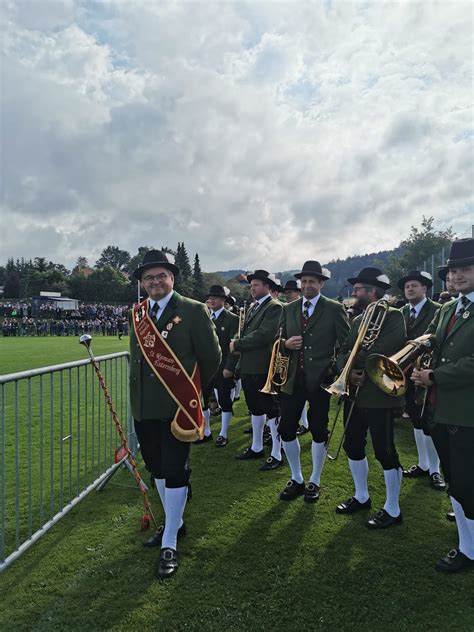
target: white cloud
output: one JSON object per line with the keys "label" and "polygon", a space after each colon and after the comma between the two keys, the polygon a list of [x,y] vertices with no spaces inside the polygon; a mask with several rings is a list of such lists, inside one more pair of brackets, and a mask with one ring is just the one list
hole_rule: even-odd
{"label": "white cloud", "polygon": [[171,245],[184,240],[190,253],[199,252],[204,269],[265,267],[274,270],[298,267],[306,257],[326,260],[395,246],[424,215],[434,215],[440,227],[451,225],[465,233],[472,222],[472,6],[468,3],[301,3],[168,3],[108,1],[94,4],[70,1],[45,3],[6,3],[2,9],[7,28],[2,76],[4,163],[3,213],[7,226],[2,245],[3,256],[46,256],[71,266],[80,254],[94,260],[105,246],[113,243],[134,253],[140,244]]}

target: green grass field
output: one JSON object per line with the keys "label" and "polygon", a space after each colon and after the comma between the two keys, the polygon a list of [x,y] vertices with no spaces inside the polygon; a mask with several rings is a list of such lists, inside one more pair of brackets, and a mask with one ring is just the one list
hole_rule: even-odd
{"label": "green grass field", "polygon": [[[433,570],[435,560],[457,544],[456,528],[444,518],[450,504],[445,494],[432,491],[425,481],[403,481],[401,499],[404,524],[382,532],[369,532],[364,525],[367,515],[348,517],[335,515],[335,505],[352,494],[352,481],[343,454],[336,463],[327,462],[323,475],[321,500],[310,506],[300,500],[283,504],[277,497],[290,474],[286,468],[271,472],[259,472],[259,463],[235,461],[234,454],[248,445],[246,409],[243,400],[237,404],[228,447],[217,450],[211,443],[192,448],[193,498],[186,510],[188,536],[179,543],[180,569],[176,577],[162,584],[154,578],[153,569],[158,552],[141,547],[146,534],[139,532],[142,504],[127,471],[120,471],[102,493],[93,492],[0,576],[0,630],[288,630],[474,630],[474,573],[447,577]],[[85,351],[74,338],[0,339],[1,369],[3,373],[83,358]],[[411,426],[405,420],[397,420],[397,442],[403,466],[414,463],[415,452]],[[371,496],[375,510],[384,504],[383,473],[369,450]],[[94,339],[95,355],[126,349],[126,341]],[[310,437],[301,438],[303,473],[310,474]],[[150,496],[158,518],[161,514],[158,497]],[[213,417],[215,435],[219,424]]]}

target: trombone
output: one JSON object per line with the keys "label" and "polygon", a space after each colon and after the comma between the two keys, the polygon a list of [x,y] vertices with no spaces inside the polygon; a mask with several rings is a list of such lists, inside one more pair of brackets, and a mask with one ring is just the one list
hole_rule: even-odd
{"label": "trombone", "polygon": [[[357,354],[361,350],[370,350],[379,336],[389,308],[388,300],[381,299],[376,302],[369,304],[364,313],[360,322],[357,338],[349,355],[342,371],[338,378],[329,386],[323,388],[332,395],[335,395],[339,400],[339,406],[326,443],[327,455],[329,460],[337,460],[344,441],[346,433],[353,411],[360,387],[361,386],[357,386],[352,397],[350,395],[350,378]],[[329,452],[329,446],[331,442],[341,409],[344,401],[351,401],[351,405],[347,415],[341,440],[335,455],[333,457]]]}

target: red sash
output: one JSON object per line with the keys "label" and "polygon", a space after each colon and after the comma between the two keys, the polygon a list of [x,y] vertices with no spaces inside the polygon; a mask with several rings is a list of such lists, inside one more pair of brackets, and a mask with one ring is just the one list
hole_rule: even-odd
{"label": "red sash", "polygon": [[[164,336],[158,331],[154,322],[150,317],[148,307],[148,299],[133,307],[133,322],[135,334],[143,355],[151,369],[179,407],[171,424],[171,432],[179,441],[192,442],[203,437],[204,429],[204,419],[200,402],[201,387],[199,367],[195,362],[191,378],[188,374],[181,363],[165,340]],[[166,336],[175,324],[179,324],[180,320],[169,322],[165,328]]]}

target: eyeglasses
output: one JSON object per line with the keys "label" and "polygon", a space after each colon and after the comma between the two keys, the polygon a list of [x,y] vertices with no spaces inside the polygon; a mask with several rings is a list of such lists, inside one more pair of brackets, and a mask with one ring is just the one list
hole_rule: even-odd
{"label": "eyeglasses", "polygon": [[372,286],[359,286],[357,287],[353,287],[353,288],[352,292],[355,293],[359,292],[360,290],[364,290],[364,292],[368,291],[368,290],[372,289]]}
{"label": "eyeglasses", "polygon": [[147,275],[143,277],[142,276],[142,281],[146,282],[159,281],[166,279],[169,276],[165,273],[159,273],[161,274],[153,275]]}

